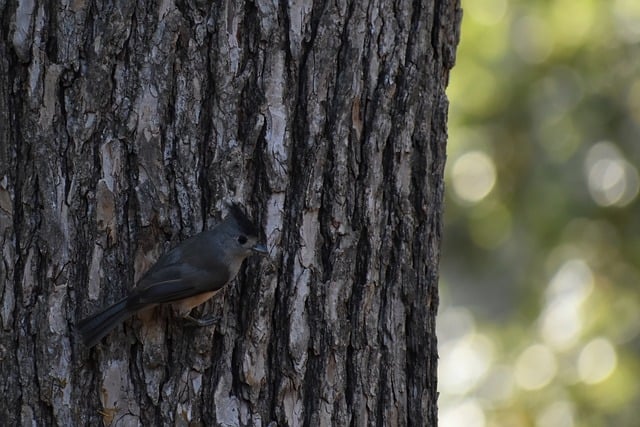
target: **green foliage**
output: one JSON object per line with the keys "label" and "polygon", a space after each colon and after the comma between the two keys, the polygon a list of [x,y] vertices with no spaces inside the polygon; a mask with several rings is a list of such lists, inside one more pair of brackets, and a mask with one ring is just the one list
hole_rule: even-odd
{"label": "green foliage", "polygon": [[640,213],[638,207],[640,144],[640,0],[463,0],[462,36],[448,92],[450,101],[446,220],[441,269],[442,299],[439,321],[441,426],[635,426],[640,398],[640,296]]}

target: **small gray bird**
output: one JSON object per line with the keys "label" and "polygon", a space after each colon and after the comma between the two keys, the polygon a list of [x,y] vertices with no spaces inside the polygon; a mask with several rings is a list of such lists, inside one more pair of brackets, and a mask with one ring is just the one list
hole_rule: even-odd
{"label": "small gray bird", "polygon": [[196,319],[189,314],[193,308],[208,300],[236,276],[244,259],[253,253],[264,255],[268,253],[266,246],[258,242],[259,230],[248,218],[240,206],[232,203],[229,207],[229,215],[211,230],[201,232],[185,241],[164,255],[148,270],[128,296],[100,312],[80,321],[78,327],[86,346],[91,347],[97,343],[120,323],[140,311],[161,304],[171,303],[179,315],[199,326],[207,326],[215,322],[216,318]]}

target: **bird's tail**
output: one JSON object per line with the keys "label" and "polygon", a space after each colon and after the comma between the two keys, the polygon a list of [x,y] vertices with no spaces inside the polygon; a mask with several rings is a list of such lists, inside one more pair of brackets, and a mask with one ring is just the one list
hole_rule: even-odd
{"label": "bird's tail", "polygon": [[96,344],[119,324],[136,312],[127,307],[127,299],[125,298],[101,311],[80,321],[78,327],[84,343],[87,347],[91,347]]}

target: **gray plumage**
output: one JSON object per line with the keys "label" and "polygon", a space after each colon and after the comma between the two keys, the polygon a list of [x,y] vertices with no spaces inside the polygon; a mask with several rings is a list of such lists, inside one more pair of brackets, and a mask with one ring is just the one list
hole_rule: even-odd
{"label": "gray plumage", "polygon": [[201,232],[185,241],[161,257],[144,275],[128,296],[100,312],[80,321],[78,326],[84,342],[89,347],[93,346],[119,324],[139,311],[161,304],[171,303],[180,315],[202,326],[210,324],[212,320],[201,320],[192,318],[189,314],[192,309],[210,298],[236,276],[244,259],[253,253],[267,254],[266,246],[258,243],[258,229],[247,217],[237,204],[229,205],[230,214],[219,224],[211,230]]}

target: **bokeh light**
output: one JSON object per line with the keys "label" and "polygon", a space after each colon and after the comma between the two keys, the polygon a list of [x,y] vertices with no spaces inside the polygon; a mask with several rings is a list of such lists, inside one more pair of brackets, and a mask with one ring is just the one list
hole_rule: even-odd
{"label": "bokeh light", "polygon": [[440,347],[441,361],[439,366],[441,382],[441,388],[451,394],[465,394],[477,385],[482,378],[486,375],[492,362],[493,354],[493,346],[489,338],[479,334],[470,334],[448,344],[444,344]]}
{"label": "bokeh light", "polygon": [[557,372],[557,362],[554,354],[547,346],[540,344],[534,344],[524,350],[517,359],[515,366],[515,377],[517,385],[526,390],[535,390],[543,388],[552,381]]}
{"label": "bokeh light", "polygon": [[594,201],[600,206],[624,206],[628,204],[637,196],[640,185],[637,169],[624,159],[617,147],[609,142],[599,142],[590,148],[585,161],[585,169],[590,193]]}
{"label": "bokeh light", "polygon": [[465,5],[465,11],[469,19],[473,19],[482,24],[487,26],[496,24],[502,20],[507,10],[507,0],[476,0]]}
{"label": "bokeh light", "polygon": [[598,0],[582,0],[582,7],[576,7],[575,0],[554,0],[550,5],[551,20],[553,23],[553,30],[557,43],[565,46],[574,48],[587,41],[590,33],[594,33],[597,17],[593,6],[593,2]]}
{"label": "bokeh light", "polygon": [[616,22],[616,31],[620,38],[628,43],[635,43],[640,42],[640,3],[636,0],[615,0],[613,3],[613,9]]}
{"label": "bokeh light", "polygon": [[574,417],[575,409],[571,403],[566,401],[558,401],[550,404],[542,410],[536,420],[536,427],[550,427],[554,426],[571,427],[575,426]]}
{"label": "bokeh light", "polygon": [[533,64],[541,63],[548,58],[552,51],[554,40],[550,37],[551,33],[547,21],[540,17],[531,14],[520,17],[514,24],[513,37],[513,47],[522,60],[528,63]]}
{"label": "bokeh light", "polygon": [[577,342],[584,326],[580,311],[585,300],[591,293],[593,286],[593,276],[589,267],[583,260],[570,260],[564,264],[553,277],[547,290],[546,303],[541,315],[541,335],[546,343],[559,350],[565,350]]}
{"label": "bokeh light", "polygon": [[616,368],[617,362],[617,357],[615,349],[609,340],[605,338],[598,337],[586,344],[580,353],[578,361],[578,372],[581,380],[588,384],[595,384],[604,380],[610,376]]}
{"label": "bokeh light", "polygon": [[474,427],[485,427],[486,424],[484,412],[481,405],[473,399],[467,399],[449,407],[440,413],[439,426],[442,427],[457,427],[461,426]]}
{"label": "bokeh light", "polygon": [[457,196],[464,201],[474,203],[479,201],[486,197],[493,188],[496,181],[496,170],[492,159],[486,154],[480,151],[471,151],[464,154],[455,160],[452,170],[452,176],[453,188]]}

